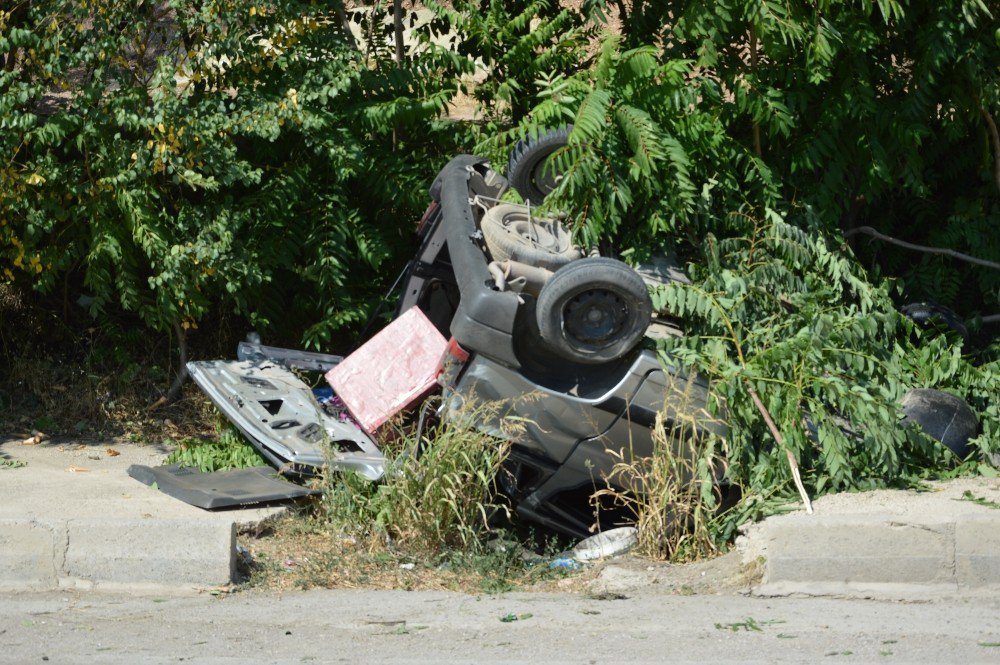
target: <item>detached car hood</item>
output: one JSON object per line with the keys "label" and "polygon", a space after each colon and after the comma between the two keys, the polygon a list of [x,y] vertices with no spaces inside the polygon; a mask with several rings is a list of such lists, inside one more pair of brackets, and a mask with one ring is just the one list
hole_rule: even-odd
{"label": "detached car hood", "polygon": [[385,457],[369,436],[347,416],[328,413],[318,401],[310,388],[288,369],[268,360],[252,360],[188,362],[187,366],[192,378],[219,409],[269,461],[284,471],[306,475],[314,474],[324,465],[343,470],[352,470],[371,480],[379,479],[384,473]]}

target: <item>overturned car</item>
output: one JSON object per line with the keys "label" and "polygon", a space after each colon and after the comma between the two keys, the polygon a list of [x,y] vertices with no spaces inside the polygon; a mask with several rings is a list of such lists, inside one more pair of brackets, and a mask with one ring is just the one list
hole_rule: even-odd
{"label": "overturned car", "polygon": [[[654,352],[638,347],[645,334],[680,334],[668,322],[653,322],[647,281],[684,279],[672,265],[652,265],[643,275],[615,259],[584,255],[557,220],[533,219],[531,207],[500,202],[510,184],[482,158],[461,155],[444,167],[431,188],[432,201],[418,229],[420,248],[405,272],[394,319],[416,306],[451,343],[447,370],[440,375],[444,409],[463,400],[506,403],[525,426],[517,441],[512,441],[509,477],[503,486],[513,496],[519,515],[572,536],[586,536],[594,518],[586,498],[615,462],[607,450],[627,446],[635,456],[649,456],[652,448],[651,428],[659,411],[672,418],[670,394],[683,395],[685,410],[705,409],[709,391],[703,382],[665,370]],[[224,414],[270,462],[291,473],[313,473],[325,463],[375,480],[383,473],[385,461],[372,436],[348,416],[319,403],[315,393],[292,370],[328,371],[342,361],[340,357],[268,347],[253,339],[240,344],[237,361],[192,361],[188,366],[191,376]],[[722,425],[709,419],[696,419],[715,434],[725,434]]]}
{"label": "overturned car", "polygon": [[[687,279],[669,260],[635,269],[615,259],[584,254],[558,220],[535,218],[529,201],[539,201],[554,185],[543,165],[558,143],[559,135],[516,148],[506,179],[480,157],[459,155],[441,170],[430,189],[431,203],[418,227],[419,249],[403,275],[394,320],[417,307],[448,343],[437,381],[444,395],[441,408],[444,412],[467,401],[500,403],[524,425],[512,446],[502,487],[522,517],[574,537],[587,537],[595,519],[589,498],[619,460],[612,452],[623,450],[636,459],[652,455],[654,423],[659,412],[667,423],[682,418],[689,423],[685,436],[726,436],[725,425],[708,416],[709,386],[697,376],[674,371],[641,343],[644,337],[682,334],[674,323],[654,317],[647,284]],[[190,375],[224,414],[271,463],[290,474],[312,474],[326,464],[376,480],[385,472],[385,459],[368,428],[363,427],[335,397],[322,399],[294,373],[298,369],[326,372],[338,366],[342,357],[262,346],[257,338],[240,344],[237,360],[190,362]],[[512,181],[529,206],[502,201]],[[495,423],[483,422],[480,428],[497,434]]]}

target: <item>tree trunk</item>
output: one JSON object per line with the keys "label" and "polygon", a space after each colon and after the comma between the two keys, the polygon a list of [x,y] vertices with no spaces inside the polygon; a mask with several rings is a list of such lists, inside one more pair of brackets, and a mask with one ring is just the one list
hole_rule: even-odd
{"label": "tree trunk", "polygon": [[178,321],[175,321],[173,325],[177,337],[178,355],[180,366],[170,387],[165,395],[161,397],[148,407],[148,411],[154,410],[162,406],[170,404],[177,400],[181,390],[189,375],[187,368],[187,353],[186,332]]}

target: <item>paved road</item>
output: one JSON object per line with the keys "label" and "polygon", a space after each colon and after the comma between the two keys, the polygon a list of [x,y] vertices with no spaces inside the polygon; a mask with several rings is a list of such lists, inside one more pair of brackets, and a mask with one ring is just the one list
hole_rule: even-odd
{"label": "paved road", "polygon": [[[134,597],[74,592],[0,595],[0,663],[104,663],[322,663],[326,662],[467,663],[783,662],[935,662],[1000,662],[1000,598],[957,599],[918,604],[832,599],[762,599],[737,596],[681,596],[646,593],[625,599],[601,600],[576,595],[524,594],[484,597],[432,592],[377,592],[337,590],[279,595],[249,592],[227,597]],[[505,623],[499,619],[509,613],[521,618]]]}

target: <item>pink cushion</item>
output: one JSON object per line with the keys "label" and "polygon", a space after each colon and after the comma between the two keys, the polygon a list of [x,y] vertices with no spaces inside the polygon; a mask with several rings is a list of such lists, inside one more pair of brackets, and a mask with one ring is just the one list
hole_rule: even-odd
{"label": "pink cushion", "polygon": [[416,403],[435,386],[448,343],[418,307],[412,307],[392,322],[326,374],[326,379],[362,428],[370,434],[395,415]]}

